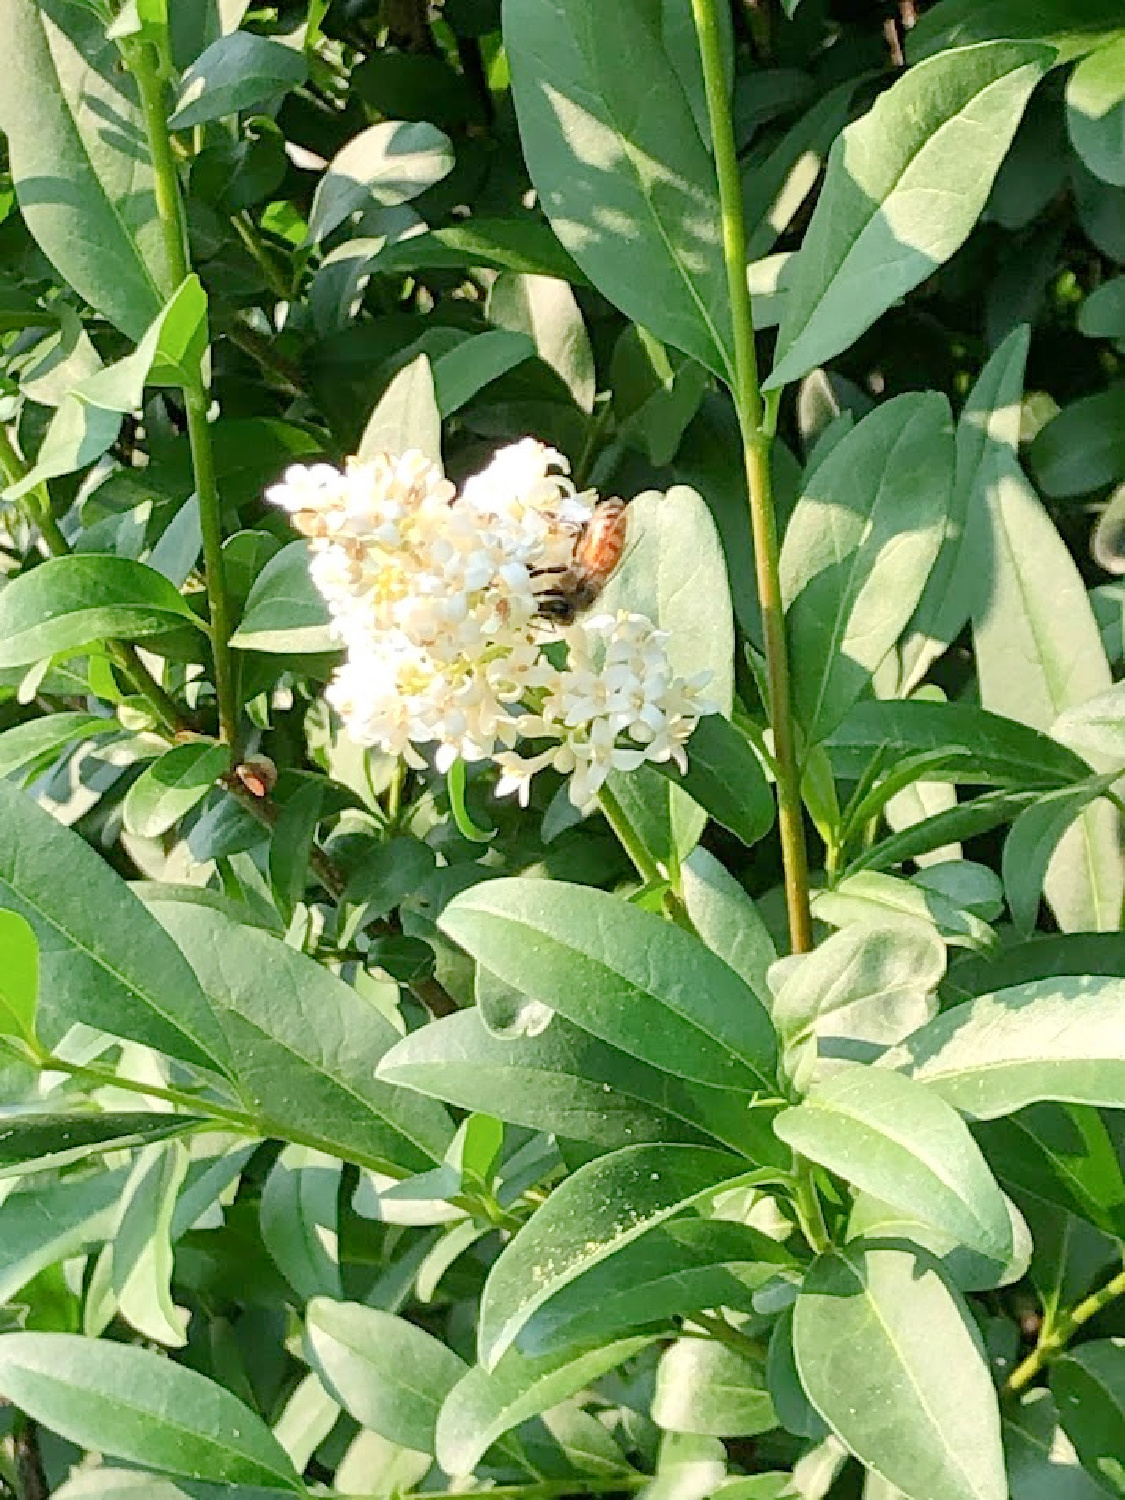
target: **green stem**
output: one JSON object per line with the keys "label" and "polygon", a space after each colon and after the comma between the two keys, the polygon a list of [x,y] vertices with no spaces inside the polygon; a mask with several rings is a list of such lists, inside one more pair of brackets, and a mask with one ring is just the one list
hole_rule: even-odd
{"label": "green stem", "polygon": [[801,1227],[811,1248],[819,1254],[827,1250],[832,1243],[824,1219],[820,1196],[815,1183],[812,1166],[805,1158],[797,1156],[793,1181],[794,1204]]}
{"label": "green stem", "polygon": [[137,1081],[118,1074],[112,1069],[92,1064],[79,1065],[46,1053],[35,1060],[44,1071],[61,1072],[92,1087],[112,1087],[151,1098],[157,1098],[197,1114],[204,1114],[215,1121],[217,1126],[232,1127],[255,1136],[261,1135],[261,1128],[252,1116],[244,1111],[219,1104],[184,1090]]}
{"label": "green stem", "polygon": [[[201,367],[192,371],[184,389],[188,430],[200,516],[221,739],[231,747],[233,760],[238,757],[239,721],[234,663],[229,641],[232,630],[230,603],[225,581],[221,512],[207,412],[210,402]],[[190,275],[186,222],[167,122],[164,84],[152,46],[142,43],[126,43],[123,53],[138,86],[154,178],[154,194],[169,273],[176,287]]]}
{"label": "green stem", "polygon": [[756,357],[752,308],[747,278],[747,250],[741,185],[715,0],[691,0],[700,47],[719,187],[723,244],[732,316],[734,355],[731,389],[742,435],[761,616],[778,795],[779,826],[792,951],[805,952],[813,947],[806,851],[779,570],[779,547],[773,498],[770,456],[778,399],[763,403]]}
{"label": "green stem", "polygon": [[1125,1267],[1103,1286],[1062,1315],[1050,1330],[1043,1335],[1033,1351],[1015,1367],[1004,1389],[1014,1393],[1026,1387],[1049,1361],[1061,1352],[1080,1329],[1114,1301],[1125,1296]]}
{"label": "green stem", "polygon": [[[186,719],[172,698],[145,666],[132,646],[115,639],[105,641],[106,651],[147,703],[162,731],[170,737],[189,727]],[[43,482],[17,502],[31,525],[38,529],[49,552],[55,557],[68,556],[72,550],[54,517],[47,484]],[[16,449],[6,429],[0,424],[0,469],[9,485],[22,480],[30,470]]]}
{"label": "green stem", "polygon": [[763,1343],[745,1334],[721,1317],[696,1312],[685,1316],[685,1323],[700,1327],[713,1339],[726,1345],[745,1358],[754,1363],[763,1363],[767,1352]]}

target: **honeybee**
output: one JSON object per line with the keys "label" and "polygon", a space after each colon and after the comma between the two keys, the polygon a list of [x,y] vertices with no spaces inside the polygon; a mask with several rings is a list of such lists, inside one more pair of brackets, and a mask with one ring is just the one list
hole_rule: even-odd
{"label": "honeybee", "polygon": [[538,592],[539,606],[538,613],[544,618],[560,624],[568,624],[594,603],[622,560],[627,534],[626,502],[619,498],[606,498],[598,501],[590,518],[577,529],[570,562],[562,566],[539,570],[538,577],[552,577],[551,586]]}

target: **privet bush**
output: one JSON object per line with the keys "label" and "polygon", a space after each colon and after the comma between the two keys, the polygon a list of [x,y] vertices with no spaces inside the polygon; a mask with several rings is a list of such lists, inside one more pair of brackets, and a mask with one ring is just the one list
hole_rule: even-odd
{"label": "privet bush", "polygon": [[892,1500],[1086,1500],[1125,1494],[1125,940],[1122,936],[1125,556],[1125,22],[1119,0],[443,0],[4,0],[0,79],[0,529],[0,1188],[0,1382],[4,1487],[26,1499],[448,1493]]}

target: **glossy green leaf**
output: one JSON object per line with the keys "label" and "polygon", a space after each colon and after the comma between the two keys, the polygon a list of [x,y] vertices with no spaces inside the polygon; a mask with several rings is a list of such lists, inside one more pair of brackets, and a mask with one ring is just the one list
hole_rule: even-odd
{"label": "glossy green leaf", "polygon": [[229,1039],[242,1092],[254,1106],[264,1134],[297,1140],[346,1159],[423,1170],[440,1160],[453,1130],[441,1106],[374,1079],[375,1066],[383,1052],[399,1038],[395,1028],[352,988],[322,966],[267,933],[240,924],[216,910],[163,899],[158,888],[151,903],[156,916],[186,954],[216,1010]]}
{"label": "glossy green leaf", "polygon": [[1084,300],[1078,310],[1077,320],[1080,331],[1090,338],[1102,338],[1125,339],[1125,276],[1117,276],[1103,283],[1092,291]]}
{"label": "glossy green leaf", "polygon": [[544,210],[560,240],[595,286],[626,314],[720,375],[732,369],[732,334],[720,235],[717,182],[712,157],[696,130],[690,98],[664,46],[661,0],[626,0],[609,7],[592,0],[519,0],[504,7],[504,38],[525,157]]}
{"label": "glossy green leaf", "polygon": [[[1107,757],[1114,763],[1125,765],[1125,685],[1118,683],[1107,692],[1095,696],[1064,710],[1052,727],[1052,736],[1082,752]],[[0,738],[0,750],[4,742]]]}
{"label": "glossy green leaf", "polygon": [[540,359],[558,375],[579,408],[588,413],[592,412],[596,386],[593,351],[583,318],[570,286],[562,279],[502,271],[490,288],[487,306],[487,319],[498,328],[530,336]]}
{"label": "glossy green leaf", "polygon": [[120,67],[117,46],[106,37],[104,21],[77,5],[44,7],[31,0],[15,0],[6,10],[6,44],[0,64],[0,128],[7,138],[12,175],[27,227],[67,284],[128,336],[138,341],[158,313],[171,284],[160,220],[153,210],[153,174],[139,144],[143,128],[132,77]]}
{"label": "glossy green leaf", "polygon": [[289,1460],[261,1419],[227,1390],[193,1371],[144,1349],[61,1334],[11,1333],[0,1336],[0,1392],[38,1421],[81,1446],[121,1457],[156,1470],[221,1484],[248,1483],[299,1491],[300,1484]]}
{"label": "glossy green leaf", "polygon": [[0,598],[0,666],[23,666],[47,657],[73,652],[111,636],[140,641],[188,624],[200,625],[175,587],[157,571],[131,559],[108,556],[76,555],[51,559],[7,584]]}
{"label": "glossy green leaf", "polygon": [[399,455],[410,450],[422,451],[433,463],[441,465],[441,416],[438,406],[432,367],[426,355],[421,354],[396,374],[377,403],[364,430],[357,452],[359,459],[369,460],[379,453]]}
{"label": "glossy green leaf", "polygon": [[188,67],[182,78],[169,124],[172,130],[186,130],[264,103],[304,82],[308,70],[303,53],[271,38],[240,30],[217,39]]}
{"label": "glossy green leaf", "polygon": [[1002,1194],[969,1131],[955,1111],[940,1098],[897,1074],[872,1068],[852,1067],[833,1074],[815,1087],[801,1104],[782,1113],[775,1122],[776,1133],[793,1149],[877,1197],[948,1230],[968,1246],[991,1258],[1003,1259],[1011,1252],[1011,1227]]}
{"label": "glossy green leaf", "polygon": [[[1000,470],[998,483],[988,497],[992,560],[982,605],[972,622],[982,706],[1041,730],[1047,730],[1065,709],[1107,691],[1112,680],[1081,574],[1050,517],[1013,461]],[[1087,810],[1063,836],[1049,867],[1044,891],[1063,930],[1118,928],[1125,877],[1116,810],[1101,802]]]}
{"label": "glossy green leaf", "polygon": [[436,1424],[443,1399],[467,1371],[464,1362],[434,1336],[406,1320],[371,1307],[319,1297],[310,1302],[306,1313],[305,1354],[329,1391],[362,1426],[413,1449],[433,1454]]}
{"label": "glossy green leaf", "polygon": [[1015,1203],[1008,1197],[1003,1199],[1010,1224],[1010,1249],[1006,1255],[987,1255],[967,1245],[947,1226],[938,1224],[909,1208],[896,1208],[862,1191],[856,1196],[848,1222],[847,1240],[907,1242],[921,1247],[938,1261],[947,1280],[962,1292],[986,1290],[1013,1285],[1027,1274],[1034,1250],[1029,1226]]}
{"label": "glossy green leaf", "polygon": [[1031,468],[1040,487],[1050,498],[1064,498],[1086,494],[1125,477],[1125,382],[1118,382],[1094,394],[1081,397],[1067,405],[1042,428],[1031,443],[1028,454]]}
{"label": "glossy green leaf", "polygon": [[378,1076],[469,1110],[490,1110],[509,1122],[610,1149],[646,1140],[716,1140],[756,1155],[769,1131],[759,1112],[747,1110],[744,1096],[683,1081],[607,1045],[558,1014],[537,1034],[502,1038],[488,1028],[476,1007],[415,1030],[382,1057]]}
{"label": "glossy green leaf", "polygon": [[652,1416],[657,1425],[667,1430],[725,1437],[750,1436],[777,1427],[777,1417],[765,1383],[764,1364],[755,1363],[734,1349],[709,1339],[686,1337],[675,1340],[664,1352],[657,1369]]}
{"label": "glossy green leaf", "polygon": [[84,402],[76,395],[68,394],[63,399],[50,423],[37,453],[35,462],[22,479],[7,486],[3,493],[7,499],[20,499],[46,480],[71,473],[93,463],[105,453],[117,439],[122,423],[121,413]]}
{"label": "glossy green leaf", "polygon": [[681,869],[681,895],[695,929],[708,948],[732,968],[761,999],[765,1000],[769,993],[766,974],[777,954],[772,937],[756,907],[744,889],[716,858],[702,847],[696,847]]}
{"label": "glossy green leaf", "polygon": [[1047,792],[1017,817],[1004,843],[1002,869],[1006,896],[1015,926],[1026,936],[1035,926],[1047,870],[1055,850],[1066,831],[1090,804],[1109,789],[1116,777],[1110,772],[1106,777],[1093,777],[1075,787]]}
{"label": "glossy green leaf", "polygon": [[55,760],[62,751],[85,740],[123,732],[118,719],[77,711],[65,711],[46,715],[16,725],[0,734],[0,776],[12,778],[18,773],[24,783]]}
{"label": "glossy green leaf", "polygon": [[279,909],[288,922],[296,906],[304,897],[309,878],[309,858],[314,847],[316,831],[325,800],[326,786],[319,778],[310,778],[298,787],[295,793],[286,800],[274,829],[269,852],[269,871],[270,885]]}
{"label": "glossy green leaf", "polygon": [[23,914],[35,930],[40,949],[41,1029],[50,1043],[76,1021],[156,1047],[184,1061],[227,1070],[231,1061],[227,1042],[196,977],[183,956],[111,867],[81,837],[64,827],[9,783],[0,782],[0,905]]}
{"label": "glossy green leaf", "polygon": [[680,787],[702,808],[749,847],[761,840],[771,829],[775,815],[774,799],[761,762],[742,733],[720,714],[708,714],[700,720],[687,745],[688,767],[685,775],[670,761],[659,764],[656,769],[676,786]]}
{"label": "glossy green leaf", "polygon": [[644,1348],[651,1341],[647,1336],[608,1343],[577,1355],[569,1354],[529,1359],[511,1348],[491,1371],[478,1366],[467,1371],[445,1397],[437,1420],[435,1450],[441,1468],[451,1474],[471,1474],[490,1446],[511,1429],[567,1399]]}
{"label": "glossy green leaf", "polygon": [[334,157],[317,186],[309,221],[308,241],[316,244],[353,214],[374,204],[393,207],[413,199],[447,175],[454,165],[453,148],[447,136],[426,121],[389,121],[371,125],[350,140]]}
{"label": "glossy green leaf", "polygon": [[111,1283],[120,1316],[146,1338],[169,1347],[183,1347],[188,1314],[175,1306],[171,1293],[173,1254],[171,1237],[173,1213],[190,1164],[188,1153],[181,1143],[172,1141],[148,1146],[136,1156],[122,1199],[121,1216],[115,1229],[111,1252],[112,1260]]}
{"label": "glossy green leaf", "polygon": [[151,762],[129,789],[123,808],[125,826],[130,833],[143,838],[156,838],[170,829],[188,812],[199,803],[230,764],[229,750],[225,746],[207,741],[195,741],[173,747]]}
{"label": "glossy green leaf", "polygon": [[997,1400],[976,1326],[959,1295],[946,1283],[936,1264],[922,1251],[859,1242],[818,1258],[796,1302],[793,1343],[801,1381],[814,1406],[853,1453],[911,1500],[1007,1500]]}
{"label": "glossy green leaf", "polygon": [[900,693],[922,680],[931,664],[949,647],[977,607],[987,568],[985,521],[988,490],[995,481],[998,458],[1015,455],[1019,438],[1020,409],[1030,330],[1022,325],[1009,334],[984,367],[966,401],[957,422],[955,475],[941,547],[902,645],[903,677]]}
{"label": "glossy green leaf", "polygon": [[438,919],[441,930],[504,981],[541,1000],[613,1046],[676,1076],[705,1084],[750,1091],[769,1087],[776,1049],[773,1033],[761,1002],[730,969],[691,936],[660,918],[603,891],[557,882],[510,880],[489,881],[457,896]]}
{"label": "glossy green leaf", "polygon": [[923,1082],[970,1119],[991,1119],[1044,1099],[1117,1108],[1125,1094],[1125,1028],[1122,1024],[1125,979],[1096,976],[1037,980],[974,999],[938,1016],[882,1061]]}
{"label": "glossy green leaf", "polygon": [[486,386],[534,355],[536,346],[526,334],[498,328],[474,335],[436,359],[432,369],[435,399],[442,418],[446,418],[463,408]]}
{"label": "glossy green leaf", "polygon": [[1093,174],[1116,187],[1125,187],[1125,26],[1122,33],[1115,39],[1083,59],[1069,76],[1066,92],[1066,114],[1068,131],[1075,148]]}
{"label": "glossy green leaf", "polygon": [[863,690],[912,615],[940,546],[953,475],[954,451],[952,425],[947,402],[935,393],[904,395],[875,410],[850,431],[815,470],[787,525],[781,555],[781,579],[791,643],[794,703],[798,718],[813,744],[832,732]]}
{"label": "glossy green leaf", "polygon": [[1116,1466],[1116,1476],[1120,1478],[1125,1452],[1125,1338],[1105,1338],[1084,1343],[1069,1350],[1051,1365],[1050,1386],[1057,1402],[1060,1421],[1085,1467],[1092,1473],[1112,1483],[1114,1476],[1111,1464]]}
{"label": "glossy green leaf", "polygon": [[8,1304],[43,1269],[84,1252],[112,1236],[127,1172],[120,1169],[89,1174],[76,1174],[45,1185],[17,1188],[0,1206],[0,1300]]}
{"label": "glossy green leaf", "polygon": [[704,1308],[725,1307],[752,1311],[754,1292],[793,1263],[782,1244],[739,1222],[686,1216],[651,1230],[555,1293],[530,1318],[517,1335],[516,1346],[530,1356],[584,1345],[663,1324]]}
{"label": "glossy green leaf", "polygon": [[1003,1437],[1012,1500],[1105,1500],[1112,1493],[1083,1468],[1073,1447],[1060,1425],[1057,1407],[1049,1389],[1038,1387],[1024,1393],[1017,1408],[1004,1416]]}
{"label": "glossy green leaf", "polygon": [[1088,1107],[1044,1102],[976,1126],[973,1132],[997,1175],[1015,1191],[1031,1194],[1087,1221],[1108,1233],[1120,1235],[1125,1228],[1125,1177],[1114,1141],[1098,1111]]}
{"label": "glossy green leaf", "polygon": [[1032,90],[1053,58],[1047,48],[998,43],[932,57],[906,72],[861,119],[846,129],[831,150],[825,184],[797,260],[779,333],[775,366],[766,384],[770,389],[784,386],[851,345],[887,308],[926,278],[961,246],[976,222]]}
{"label": "glossy green leaf", "polygon": [[327,604],[310,579],[308,543],[296,540],[285,547],[268,561],[252,584],[241,621],[231,638],[231,644],[241,649],[287,655],[317,653],[334,650],[336,643],[330,631]]}
{"label": "glossy green leaf", "polygon": [[1077,6],[1070,0],[943,0],[924,14],[908,39],[908,56],[912,62],[945,48],[958,48],[993,39],[1015,39],[1042,42],[1056,49],[1056,63],[1064,63],[1102,45],[1120,30],[1121,19],[1116,0],[1084,0]]}
{"label": "glossy green leaf", "polygon": [[50,1167],[57,1167],[107,1152],[125,1150],[190,1131],[202,1122],[202,1116],[147,1112],[35,1111],[8,1112],[0,1122],[0,1178],[23,1175]]}
{"label": "glossy green leaf", "polygon": [[402,271],[460,269],[475,267],[560,277],[576,285],[587,285],[587,280],[546,223],[533,219],[505,219],[474,215],[469,219],[390,243],[377,256],[371,268],[381,273],[393,274]]}
{"label": "glossy green leaf", "polygon": [[321,1295],[337,1299],[343,1296],[339,1259],[339,1204],[342,1162],[306,1147],[290,1146],[283,1151],[263,1184],[259,1213],[262,1238],[268,1252],[303,1302]]}
{"label": "glossy green leaf", "polygon": [[926,767],[927,778],[1009,786],[1068,786],[1089,776],[1088,763],[1050,736],[1027,725],[966,703],[939,703],[918,698],[903,701],[869,700],[855,704],[829,739],[828,748],[838,775],[857,779],[875,756],[883,751],[888,769],[910,755],[949,753],[948,762]]}
{"label": "glossy green leaf", "polygon": [[726,1153],[691,1145],[631,1146],[586,1164],[561,1184],[502,1252],[490,1271],[482,1297],[478,1339],[481,1364],[492,1370],[536,1311],[553,1296],[674,1215],[711,1196],[724,1183],[737,1187],[746,1164]]}
{"label": "glossy green leaf", "polygon": [[34,1047],[36,1040],[36,1015],[39,985],[39,949],[35,930],[25,918],[16,912],[0,908],[0,1035],[19,1037]]}

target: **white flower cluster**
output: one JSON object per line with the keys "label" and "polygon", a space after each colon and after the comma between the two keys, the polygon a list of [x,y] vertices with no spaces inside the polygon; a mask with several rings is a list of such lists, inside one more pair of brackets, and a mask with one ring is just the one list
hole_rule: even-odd
{"label": "white flower cluster", "polygon": [[[549,765],[568,776],[571,800],[586,807],[612,769],[634,769],[645,760],[686,762],[684,745],[700,716],[715,710],[702,694],[707,675],[678,679],[668,662],[666,636],[640,615],[596,615],[556,629],[540,618],[538,592],[555,586],[595,508],[594,492],[576,493],[562,455],[530,438],[499,451],[487,467],[464,484],[460,494],[419,451],[349,461],[343,473],[329,465],[293,466],[266,497],[287,511],[311,545],[310,575],[328,603],[333,627],[348,655],[326,692],[352,739],[424,766],[416,747],[435,744],[437,768],[446,770],[455,760],[493,760],[502,770],[498,791],[515,791],[526,805],[532,776]],[[516,750],[520,742],[536,742],[527,754]],[[543,649],[562,640],[564,653]]]}

